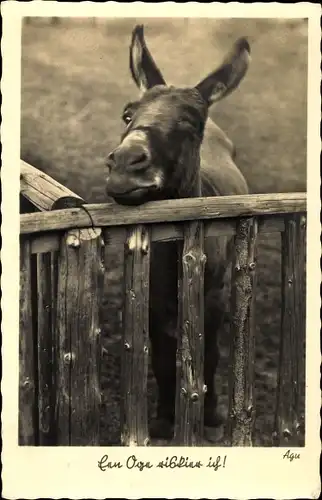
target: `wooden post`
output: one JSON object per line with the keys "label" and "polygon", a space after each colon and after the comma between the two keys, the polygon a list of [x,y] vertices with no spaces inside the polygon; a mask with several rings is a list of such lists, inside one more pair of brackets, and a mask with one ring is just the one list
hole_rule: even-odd
{"label": "wooden post", "polygon": [[228,439],[232,446],[252,446],[252,435],[255,418],[254,383],[255,339],[254,316],[254,297],[257,241],[258,223],[257,218],[241,218],[237,224],[235,240],[235,257],[232,278],[232,300],[231,347],[230,361],[231,365],[229,385],[229,416],[226,430]]}
{"label": "wooden post", "polygon": [[304,312],[301,302],[303,302],[303,279],[302,275],[304,268],[304,242],[305,224],[301,223],[301,218],[294,215],[285,217],[285,230],[282,236],[282,315],[281,322],[280,355],[278,371],[278,382],[275,421],[275,427],[273,435],[273,444],[281,446],[298,446],[300,436],[303,430],[304,415],[299,414],[302,393],[301,388],[304,377],[304,342],[305,332],[303,316]]}
{"label": "wooden post", "polygon": [[182,286],[179,280],[179,304],[178,308],[181,320],[177,361],[177,369],[179,373],[176,378],[179,383],[177,387],[176,408],[175,439],[177,445],[191,446],[200,444],[203,436],[203,418],[204,396],[205,390],[204,381],[204,272],[206,257],[203,250],[204,244],[203,222],[196,221],[186,224],[184,228],[184,241],[182,259]]}
{"label": "wooden post", "polygon": [[103,242],[100,229],[89,228],[70,231],[66,233],[62,240],[58,262],[58,276],[56,338],[57,371],[56,386],[56,407],[58,440],[57,445],[99,445],[99,430],[101,394],[99,384],[100,336],[99,306],[102,289],[103,274],[102,253]]}
{"label": "wooden post", "polygon": [[46,211],[74,207],[78,207],[85,203],[83,199],[64,186],[33,166],[21,160],[20,163],[20,201],[24,213],[26,212],[25,207],[30,211],[28,202],[41,211]]}
{"label": "wooden post", "polygon": [[[181,349],[182,337],[182,323],[183,285],[183,267],[182,263],[183,251],[183,240],[177,240],[177,259],[178,263],[177,270],[177,295],[178,299],[177,304],[177,335],[176,366],[176,386],[175,409],[174,443],[181,442],[181,422],[180,413],[182,404],[181,403],[181,399],[183,395],[181,392],[182,382],[182,353]],[[184,234],[184,227],[183,232]]]}
{"label": "wooden post", "polygon": [[139,225],[129,229],[125,246],[124,265],[125,298],[124,309],[123,357],[122,362],[122,392],[123,398],[121,412],[121,443],[126,446],[144,446],[149,444],[147,418],[147,386],[149,343],[148,331],[149,325],[149,282],[150,260],[150,231],[146,226]]}
{"label": "wooden post", "polygon": [[52,257],[50,253],[40,254],[37,255],[37,340],[38,364],[38,410],[39,432],[39,445],[51,445],[55,444],[54,413],[53,415],[54,402],[53,398],[54,394],[53,377],[54,370],[53,361],[53,338],[54,332],[53,328],[54,298],[52,292],[53,283],[52,282],[51,263]]}
{"label": "wooden post", "polygon": [[299,440],[299,444],[304,445],[305,437],[305,370],[306,358],[305,354],[306,338],[306,214],[297,215],[297,221],[299,233],[299,250],[297,256],[297,267],[299,275],[299,293],[297,294],[299,303],[297,307],[299,312],[300,328],[297,349],[298,377],[298,394],[296,410],[298,417],[298,421],[296,425],[297,434]]}
{"label": "wooden post", "polygon": [[32,301],[31,278],[31,247],[30,242],[27,238],[22,238],[20,244],[20,323],[19,346],[19,445],[36,445],[37,441],[36,395],[36,367],[35,344],[35,334],[33,320]]}

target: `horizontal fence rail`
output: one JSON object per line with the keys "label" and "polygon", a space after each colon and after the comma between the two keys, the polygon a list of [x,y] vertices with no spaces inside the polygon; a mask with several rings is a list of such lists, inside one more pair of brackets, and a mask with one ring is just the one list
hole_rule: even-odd
{"label": "horizontal fence rail", "polygon": [[30,234],[40,232],[63,230],[79,227],[86,227],[90,224],[89,213],[93,224],[98,227],[130,225],[137,224],[139,220],[141,224],[196,220],[219,219],[263,215],[306,212],[306,193],[280,193],[276,194],[241,195],[233,196],[208,197],[150,202],[138,207],[126,207],[113,204],[88,204],[85,211],[81,208],[73,208],[46,213],[26,214],[21,215],[20,234]]}
{"label": "horizontal fence rail", "polygon": [[305,311],[303,296],[305,285],[306,193],[269,194],[186,199],[148,203],[139,207],[124,207],[110,204],[90,205],[66,188],[28,164],[21,163],[21,194],[39,211],[21,214],[20,261],[20,306],[19,443],[27,445],[98,445],[101,401],[100,368],[102,355],[101,336],[101,306],[104,274],[103,253],[104,244],[124,244],[124,297],[121,384],[121,445],[145,446],[150,444],[148,422],[149,315],[151,243],[177,241],[178,264],[177,380],[174,441],[176,445],[194,446],[203,444],[203,408],[207,388],[204,382],[204,275],[206,260],[204,245],[208,237],[228,236],[233,238],[233,268],[231,286],[231,302],[232,306],[228,420],[225,430],[225,444],[232,446],[252,446],[255,420],[255,329],[254,318],[258,248],[258,236],[263,233],[280,233],[282,241],[282,311],[276,407],[272,443],[279,446],[299,445],[304,435],[303,381],[304,377]]}
{"label": "horizontal fence rail", "polygon": [[[178,222],[174,223],[165,223],[151,224],[151,242],[166,242],[183,240],[184,236],[184,230],[183,223]],[[34,254],[52,251],[58,251],[60,243],[60,232],[51,231],[47,232],[33,233],[31,245],[31,253]],[[205,238],[223,236],[233,236],[236,234],[237,220],[219,219],[215,221],[211,220],[204,221],[204,232]],[[282,214],[274,215],[262,215],[258,221],[258,232],[259,234],[284,232],[284,219]],[[127,233],[126,226],[105,227],[104,235],[107,242],[116,245],[124,245],[127,238]]]}

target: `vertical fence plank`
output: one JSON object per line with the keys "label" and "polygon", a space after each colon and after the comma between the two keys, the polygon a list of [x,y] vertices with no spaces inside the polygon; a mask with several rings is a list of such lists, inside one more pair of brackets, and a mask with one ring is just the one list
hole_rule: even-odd
{"label": "vertical fence plank", "polygon": [[282,310],[279,365],[278,370],[278,382],[275,421],[275,427],[273,435],[273,444],[283,446],[299,446],[299,438],[302,431],[304,416],[299,415],[302,391],[300,387],[303,383],[304,369],[303,365],[305,328],[303,319],[304,311],[301,303],[305,299],[302,295],[303,287],[304,251],[303,247],[305,239],[303,235],[305,229],[298,215],[285,216],[285,230],[282,236]]}
{"label": "vertical fence plank", "polygon": [[230,360],[231,366],[229,385],[229,417],[227,425],[227,436],[231,446],[252,446],[252,436],[255,419],[254,380],[255,345],[254,308],[254,297],[257,241],[258,225],[257,217],[239,219],[237,224],[235,240],[235,256],[232,277],[232,315],[231,332],[232,336]]}
{"label": "vertical fence plank", "polygon": [[37,445],[37,435],[36,428],[37,424],[36,413],[36,368],[35,345],[35,335],[33,321],[32,303],[31,266],[31,247],[29,239],[21,238],[20,245],[20,318],[19,351],[19,445]]}
{"label": "vertical fence plank", "polygon": [[148,445],[147,402],[148,351],[149,339],[148,335],[149,321],[149,283],[150,261],[150,229],[141,225],[128,229],[124,258],[124,279],[125,291],[124,314],[123,349],[122,370],[122,384],[121,433],[121,441],[124,446],[137,445]]}
{"label": "vertical fence plank", "polygon": [[177,257],[178,261],[177,272],[177,295],[178,299],[177,304],[178,304],[177,315],[177,326],[178,340],[176,354],[176,386],[175,411],[174,442],[179,445],[181,441],[181,420],[180,416],[181,406],[181,399],[183,395],[181,392],[182,386],[181,388],[182,380],[181,359],[182,355],[181,350],[182,324],[182,307],[183,297],[182,293],[183,289],[183,268],[182,264],[183,248],[183,241],[178,240],[177,243]]}
{"label": "vertical fence plank", "polygon": [[57,334],[57,370],[58,374],[57,387],[57,398],[58,440],[60,445],[99,445],[99,426],[100,414],[99,409],[101,398],[99,383],[100,338],[99,315],[99,306],[103,280],[102,249],[103,242],[100,229],[88,229],[68,231],[62,240],[59,256],[57,314],[56,330]]}
{"label": "vertical fence plank", "polygon": [[70,445],[70,423],[71,367],[70,363],[71,359],[71,333],[70,329],[73,322],[69,315],[74,311],[70,307],[77,297],[78,290],[76,274],[74,282],[72,274],[73,270],[69,261],[69,256],[71,253],[70,242],[68,246],[66,239],[66,234],[62,239],[58,256],[57,267],[57,301],[54,340],[55,359],[57,368],[55,380],[56,393],[55,396],[55,415],[57,430],[57,440],[56,445],[65,446]]}
{"label": "vertical fence plank", "polygon": [[306,335],[306,214],[302,214],[298,216],[299,246],[297,266],[299,277],[298,306],[300,325],[300,329],[298,337],[297,352],[298,374],[298,394],[296,410],[298,418],[298,422],[296,426],[300,444],[304,445],[305,433],[305,373],[306,355],[305,357]]}
{"label": "vertical fence plank", "polygon": [[196,221],[185,224],[184,229],[184,240],[182,258],[182,280],[179,273],[179,290],[180,294],[178,307],[181,320],[177,361],[177,369],[179,373],[177,381],[176,413],[175,434],[175,444],[188,446],[201,444],[203,433],[204,383],[204,272],[206,257],[203,250],[204,246],[204,230],[202,222]]}
{"label": "vertical fence plank", "polygon": [[53,409],[54,405],[53,396],[53,328],[53,322],[52,318],[54,313],[53,304],[52,287],[51,264],[51,253],[37,254],[37,341],[38,363],[38,410],[39,432],[39,445],[47,445],[54,444],[54,418]]}

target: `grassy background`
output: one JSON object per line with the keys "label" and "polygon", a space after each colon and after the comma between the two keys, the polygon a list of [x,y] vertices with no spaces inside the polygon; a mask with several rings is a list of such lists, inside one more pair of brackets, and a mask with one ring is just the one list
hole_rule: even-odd
{"label": "grassy background", "polygon": [[[39,18],[24,24],[22,36],[22,62],[21,157],[50,175],[91,202],[104,202],[104,159],[118,142],[122,129],[120,114],[124,104],[137,96],[128,68],[128,48],[131,31],[136,22],[144,22],[147,42],[168,83],[179,85],[194,85],[217,65],[234,40],[241,35],[248,36],[252,50],[252,65],[240,88],[211,111],[211,115],[228,134],[237,147],[239,165],[253,193],[299,191],[306,191],[307,22],[302,20],[238,19],[146,19],[98,20],[64,19],[58,24],[50,24],[47,20]],[[276,236],[261,236],[259,250],[257,307],[257,349],[256,372],[257,419],[255,434],[257,444],[266,445],[270,443],[275,395],[280,313],[280,239]],[[106,290],[104,304],[104,342],[108,353],[103,360],[102,380],[106,400],[102,410],[102,444],[117,443],[119,436],[119,350],[122,267],[119,248],[108,246],[107,254]],[[217,379],[222,408],[227,406],[227,335],[222,335],[222,359]],[[154,395],[152,379],[149,391]]]}

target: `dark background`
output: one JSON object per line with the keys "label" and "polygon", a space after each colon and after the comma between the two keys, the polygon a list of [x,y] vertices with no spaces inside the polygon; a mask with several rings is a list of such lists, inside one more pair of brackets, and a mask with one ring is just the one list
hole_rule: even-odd
{"label": "dark background", "polygon": [[[247,19],[78,19],[60,18],[59,23],[43,18],[30,18],[23,26],[22,49],[21,157],[76,192],[88,202],[104,202],[104,161],[107,154],[117,145],[123,126],[120,115],[125,103],[138,97],[128,69],[128,48],[132,29],[136,23],[144,23],[147,43],[168,83],[179,85],[194,85],[219,64],[224,54],[238,36],[247,36],[252,47],[252,64],[240,88],[213,108],[210,114],[234,142],[237,148],[237,162],[253,193],[306,191],[307,20]],[[280,238],[275,234],[260,237],[257,296],[256,375],[257,419],[255,433],[256,445],[270,445],[276,386],[276,371],[280,324]],[[119,435],[119,341],[121,331],[122,271],[122,249],[110,247],[107,251],[108,255],[104,304],[104,344],[108,352],[103,361],[102,374],[105,402],[102,411],[102,444],[117,444]],[[227,371],[228,337],[222,335],[222,359],[217,379],[220,403],[224,409],[227,404]],[[150,394],[152,404],[154,399],[154,383],[150,378]]]}

